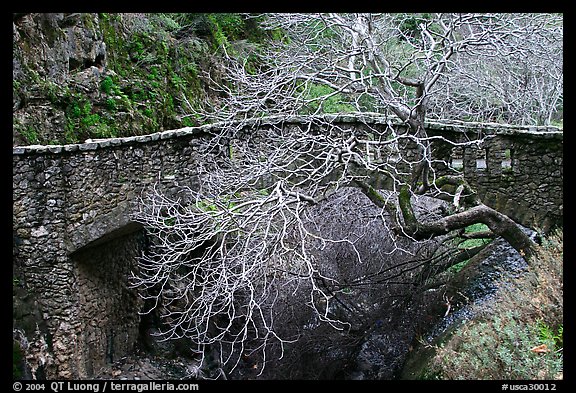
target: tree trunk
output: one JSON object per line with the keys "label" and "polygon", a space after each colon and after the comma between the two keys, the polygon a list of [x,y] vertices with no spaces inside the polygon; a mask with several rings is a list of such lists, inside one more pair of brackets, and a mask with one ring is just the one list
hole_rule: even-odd
{"label": "tree trunk", "polygon": [[399,194],[399,204],[404,220],[404,230],[411,236],[418,240],[429,238],[433,236],[442,235],[454,230],[462,228],[477,223],[482,223],[488,226],[493,233],[502,237],[526,259],[532,254],[532,249],[534,242],[518,226],[515,222],[505,215],[481,203],[467,210],[447,216],[432,222],[418,222],[411,205],[410,199],[411,195],[407,186],[403,186]]}
{"label": "tree trunk", "polygon": [[[515,222],[505,215],[479,202],[474,206],[467,210],[450,215],[431,222],[419,222],[413,210],[411,202],[411,194],[408,186],[403,186],[398,196],[398,202],[404,223],[399,223],[396,216],[397,210],[396,205],[383,197],[372,187],[361,181],[355,181],[366,196],[376,205],[389,211],[392,222],[392,228],[397,229],[402,229],[396,232],[406,234],[417,240],[423,240],[435,236],[444,235],[454,230],[461,229],[473,224],[480,223],[487,225],[493,234],[501,236],[526,259],[531,255],[534,243],[527,234],[523,232]],[[479,201],[475,197],[475,202]]]}

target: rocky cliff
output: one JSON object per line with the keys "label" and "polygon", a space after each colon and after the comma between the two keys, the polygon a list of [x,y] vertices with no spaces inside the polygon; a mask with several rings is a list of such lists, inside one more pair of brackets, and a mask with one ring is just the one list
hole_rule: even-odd
{"label": "rocky cliff", "polygon": [[138,135],[199,124],[191,113],[199,105],[207,105],[218,96],[211,88],[209,79],[202,76],[209,70],[212,78],[221,78],[218,72],[219,48],[238,40],[249,40],[254,38],[248,22],[236,14],[143,14],[29,13],[25,14],[13,14],[13,145],[73,143],[87,139]]}

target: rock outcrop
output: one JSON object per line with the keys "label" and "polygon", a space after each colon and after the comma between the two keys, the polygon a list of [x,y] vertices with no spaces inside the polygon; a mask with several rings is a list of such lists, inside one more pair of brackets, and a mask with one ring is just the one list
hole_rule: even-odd
{"label": "rock outcrop", "polygon": [[193,116],[189,116],[192,107],[208,100],[209,81],[202,78],[203,70],[214,69],[218,58],[210,39],[213,27],[203,15],[186,14],[193,21],[197,19],[206,23],[192,23],[188,18],[182,28],[173,18],[175,14],[20,13],[13,15],[13,145],[53,144],[76,143],[91,138],[123,137],[146,134],[163,130],[198,125]]}

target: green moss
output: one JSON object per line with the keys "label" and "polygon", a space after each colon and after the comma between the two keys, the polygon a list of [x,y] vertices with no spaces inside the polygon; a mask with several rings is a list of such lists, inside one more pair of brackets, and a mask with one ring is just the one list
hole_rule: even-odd
{"label": "green moss", "polygon": [[[206,103],[207,94],[205,83],[198,76],[212,67],[217,56],[212,49],[214,39],[197,38],[189,28],[184,39],[174,37],[175,33],[201,19],[207,22],[209,27],[217,36],[222,45],[239,39],[262,40],[264,36],[254,21],[246,20],[238,14],[118,14],[99,13],[97,21],[92,14],[81,18],[84,26],[102,36],[107,50],[105,69],[99,88],[101,95],[96,98],[70,85],[48,82],[32,70],[26,74],[29,81],[20,80],[13,83],[13,95],[24,96],[31,86],[45,96],[57,110],[64,112],[66,124],[58,138],[60,142],[73,143],[89,138],[110,135],[128,136],[156,132],[160,129],[176,128],[201,124],[201,120],[189,113]],[[15,132],[21,134],[32,143],[42,143],[53,136],[44,138],[39,131],[37,137],[23,125],[18,129],[14,126]],[[259,57],[250,51],[247,62],[249,67],[255,67]],[[128,118],[131,127],[125,127]]]}
{"label": "green moss", "polygon": [[117,109],[117,107],[116,100],[112,99],[113,98],[108,98],[106,101],[106,106],[109,111],[116,111]]}
{"label": "green moss", "polygon": [[371,200],[376,200],[380,201],[381,206],[385,206],[387,203],[386,199],[371,186],[369,184],[367,188],[366,187],[366,192],[367,192]]}
{"label": "green moss", "polygon": [[212,32],[215,49],[222,47],[229,49],[229,42],[239,38],[244,30],[244,23],[241,17],[237,14],[216,13],[214,14],[208,14],[207,18],[211,23]]}
{"label": "green moss", "polygon": [[21,82],[17,80],[13,80],[13,93],[17,93],[13,95],[16,95],[20,91],[22,83]]}
{"label": "green moss", "polygon": [[102,91],[107,94],[111,94],[113,90],[114,82],[110,76],[107,76],[107,77],[103,79],[100,86]]}
{"label": "green moss", "polygon": [[399,206],[403,216],[406,226],[414,228],[417,224],[417,220],[411,204],[411,196],[409,188],[406,184],[400,188],[400,190],[398,198],[399,202]]}
{"label": "green moss", "polygon": [[[202,97],[198,93],[199,87],[197,66],[190,58],[198,53],[180,50],[179,43],[169,39],[169,33],[174,31],[177,24],[176,15],[168,14],[150,15],[147,21],[154,29],[135,31],[118,50],[115,57],[130,60],[126,62],[114,61],[116,75],[125,75],[124,79],[127,83],[123,85],[115,78],[106,77],[101,86],[103,92],[113,96],[107,102],[107,111],[123,111],[130,112],[136,123],[141,123],[143,132],[156,132],[160,128],[172,128],[182,126],[175,122],[183,108],[176,106],[172,97],[184,93],[188,97]],[[107,39],[117,42],[116,35],[106,34]],[[116,24],[122,23],[116,20]]]}
{"label": "green moss", "polygon": [[78,133],[73,121],[69,119],[67,119],[67,121],[64,134],[64,139],[65,143],[71,144],[72,143],[76,143],[80,140],[79,139]]}
{"label": "green moss", "polygon": [[[74,95],[66,110],[66,115],[67,123],[64,135],[64,139],[66,143],[75,143],[88,138],[108,138],[118,136],[116,121],[114,117],[100,113],[96,113],[91,102],[86,98],[79,95]],[[115,99],[109,98],[107,101],[107,107],[110,111],[112,107],[116,108],[118,104]]]}
{"label": "green moss", "polygon": [[39,137],[38,130],[32,125],[27,125],[29,126],[19,127],[17,129],[18,131],[23,137],[28,144],[38,144],[39,142]]}
{"label": "green moss", "polygon": [[478,247],[489,243],[491,239],[468,239],[463,242],[459,244],[459,248],[464,249],[470,249]]}
{"label": "green moss", "polygon": [[183,117],[181,121],[185,128],[186,127],[192,127],[196,125],[197,124],[192,117],[188,116],[187,117]]}

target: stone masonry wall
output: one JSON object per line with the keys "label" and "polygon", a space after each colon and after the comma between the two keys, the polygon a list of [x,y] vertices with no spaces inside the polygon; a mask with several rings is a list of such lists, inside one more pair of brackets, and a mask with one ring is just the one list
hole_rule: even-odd
{"label": "stone masonry wall", "polygon": [[486,204],[507,215],[522,225],[546,232],[552,228],[563,224],[563,137],[561,133],[525,129],[473,127],[463,128],[453,125],[433,127],[428,134],[432,136],[441,136],[456,142],[464,142],[484,137],[484,141],[479,147],[471,146],[461,149],[446,144],[436,147],[437,159],[450,162],[450,171],[442,165],[436,166],[440,173],[462,172],[469,183],[476,188],[482,201]]}
{"label": "stone masonry wall", "polygon": [[135,291],[129,287],[129,277],[136,268],[136,261],[142,250],[144,242],[143,232],[137,231],[86,249],[72,255],[71,259],[76,268],[76,279],[79,309],[78,318],[81,322],[82,328],[78,337],[80,360],[78,364],[80,375],[94,375],[107,363],[112,363],[131,351],[138,338],[140,317],[136,312],[142,309],[142,301]]}
{"label": "stone masonry wall", "polygon": [[[203,173],[218,162],[218,153],[205,151],[210,129],[219,125],[212,125],[164,132],[143,136],[105,140],[76,145],[13,147],[13,257],[15,297],[26,292],[27,305],[26,318],[15,311],[13,325],[24,332],[28,339],[42,344],[47,355],[33,359],[49,378],[89,378],[103,365],[129,353],[138,337],[140,301],[128,287],[128,277],[144,244],[141,227],[131,220],[141,193],[157,181],[161,190],[175,193],[181,185],[198,187]],[[471,140],[481,133],[492,136],[480,148],[452,149],[439,142],[434,150],[436,157],[456,165],[462,159],[462,167],[437,165],[438,173],[463,170],[468,180],[476,186],[487,204],[500,209],[525,225],[541,224],[545,227],[562,223],[562,133],[546,129],[531,131],[481,126],[431,124],[429,135],[441,135],[454,140]],[[308,122],[304,118],[258,120],[258,127],[274,124],[293,126]],[[351,116],[326,116],[330,120],[348,127],[359,127],[359,118]],[[387,119],[367,116],[361,120],[375,127],[387,127]],[[511,156],[509,168],[502,162],[507,153]]]}
{"label": "stone masonry wall", "polygon": [[[54,357],[44,368],[48,378],[85,378],[91,376],[104,362],[121,356],[131,349],[136,339],[138,302],[127,290],[127,275],[135,265],[136,257],[141,249],[138,237],[140,227],[132,222],[130,217],[142,189],[158,179],[165,191],[180,185],[196,186],[196,164],[203,159],[195,150],[195,145],[203,140],[196,134],[176,139],[151,140],[146,143],[127,144],[96,150],[96,144],[74,145],[75,151],[46,152],[42,154],[13,156],[13,198],[14,274],[20,285],[28,290],[36,303],[36,314],[42,316],[41,326],[46,326],[41,333]],[[26,331],[27,336],[35,332]]]}

